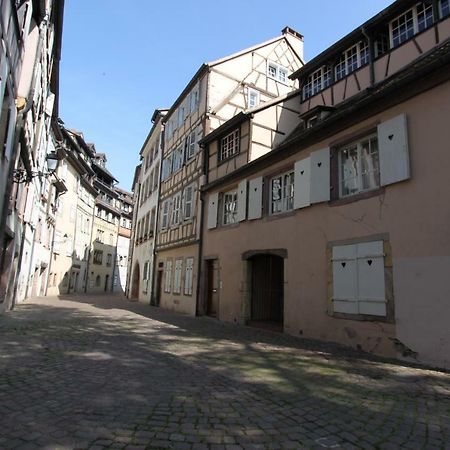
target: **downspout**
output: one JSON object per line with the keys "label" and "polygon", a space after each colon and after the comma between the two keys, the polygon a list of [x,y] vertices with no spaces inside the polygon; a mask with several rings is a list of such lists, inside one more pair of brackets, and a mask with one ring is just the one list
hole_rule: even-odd
{"label": "downspout", "polygon": [[[157,229],[159,221],[159,209],[161,193],[161,184],[163,159],[163,155],[165,138],[165,128],[161,121],[161,127],[160,152],[159,165],[158,184],[157,191],[158,189],[157,197],[154,228],[153,237],[152,262],[152,273],[151,275],[152,283],[150,291],[150,305],[154,304],[155,292],[154,294],[155,281],[155,277],[157,272],[155,269],[156,256],[157,254],[156,250],[156,245]],[[139,204],[139,198],[138,201]]]}
{"label": "downspout", "polygon": [[370,82],[370,86],[374,86],[375,82],[375,78],[374,59],[374,43],[372,37],[369,35],[364,27],[361,27],[361,31],[364,36],[367,40],[368,41],[369,53],[369,60]]}
{"label": "downspout", "polygon": [[[196,301],[196,316],[198,316],[200,312],[199,303],[200,305],[200,295],[201,287],[203,287],[202,268],[203,240],[203,234],[204,224],[203,215],[204,209],[203,205],[204,201],[204,197],[201,191],[201,186],[199,186],[200,211],[199,238],[197,272]],[[205,123],[209,120],[208,94],[209,92],[210,70],[208,70],[207,75],[205,94],[205,112],[203,130],[203,138],[209,131],[209,124]],[[206,185],[208,178],[208,169],[209,159],[206,155],[206,150],[202,147],[202,154],[203,158],[202,167],[202,175],[204,175]],[[202,176],[200,178],[201,181]]]}

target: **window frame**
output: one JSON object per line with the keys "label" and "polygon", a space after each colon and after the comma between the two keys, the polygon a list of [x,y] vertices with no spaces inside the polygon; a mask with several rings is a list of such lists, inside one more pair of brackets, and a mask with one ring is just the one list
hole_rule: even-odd
{"label": "window frame", "polygon": [[[257,107],[260,103],[260,99],[261,95],[260,91],[251,87],[248,87],[247,90],[247,104],[249,109],[252,108]],[[253,102],[251,100],[252,96],[255,96],[256,100],[254,104],[250,104]]]}
{"label": "window frame", "polygon": [[[189,220],[193,218],[194,216],[194,202],[195,184],[191,184],[191,185],[186,186],[183,191],[182,212],[183,220]],[[187,198],[186,192],[190,189],[191,191],[191,197],[189,202]],[[188,216],[186,212],[187,208],[187,205],[189,205],[190,209],[190,213]]]}
{"label": "window frame", "polygon": [[240,128],[237,128],[228,133],[219,140],[219,150],[218,154],[219,164],[230,159],[241,153],[240,152]]}
{"label": "window frame", "polygon": [[[267,67],[266,71],[267,77],[279,82],[285,85],[288,85],[289,70],[287,67],[283,66],[282,65],[268,59],[267,63]],[[273,75],[270,73],[271,69],[274,69],[274,73]],[[279,74],[284,73],[283,77]]]}
{"label": "window frame", "polygon": [[173,290],[173,294],[181,294],[182,281],[183,259],[181,258],[177,258],[176,260],[175,258],[174,275]]}
{"label": "window frame", "polygon": [[169,227],[170,207],[171,199],[167,199],[162,202],[161,207],[161,216],[160,229],[164,230],[168,228]]}
{"label": "window frame", "polygon": [[[220,224],[223,226],[230,226],[238,223],[237,215],[238,207],[238,192],[236,188],[227,191],[222,193],[221,197],[220,220]],[[227,204],[234,204],[234,211],[226,211]],[[233,198],[232,201],[227,203],[227,197]],[[232,218],[232,220],[228,221],[226,219],[228,216]]]}
{"label": "window frame", "polygon": [[171,226],[178,226],[181,222],[182,205],[181,204],[181,192],[182,191],[178,192],[172,196],[172,207],[170,223]]}
{"label": "window frame", "polygon": [[164,277],[164,292],[166,293],[170,293],[172,288],[172,260],[168,259],[165,264]]}
{"label": "window frame", "polygon": [[[294,211],[294,201],[295,179],[295,173],[294,169],[290,169],[281,173],[271,176],[268,181],[269,197],[269,216],[276,216]],[[280,198],[274,201],[273,197],[274,188],[273,187],[273,181],[276,179],[281,179],[280,189],[281,193]],[[278,211],[274,211],[274,202],[276,201],[281,203],[281,209]],[[290,197],[286,196],[286,187],[289,186],[291,194]],[[291,177],[291,183],[286,186],[286,177]],[[288,208],[288,200],[289,200],[292,207]]]}
{"label": "window frame", "polygon": [[184,288],[184,295],[187,296],[192,296],[193,294],[193,279],[194,261],[194,257],[187,257],[185,263],[185,267]]}
{"label": "window frame", "polygon": [[[378,143],[378,137],[377,133],[372,133],[353,140],[345,144],[341,145],[336,148],[338,171],[338,176],[337,176],[339,199],[345,199],[352,198],[368,192],[376,191],[381,187],[380,180],[379,150]],[[378,174],[376,178],[376,185],[366,189],[362,187],[361,153],[363,143],[367,142],[371,143],[374,139],[376,142],[377,147],[376,154],[377,152],[378,171],[377,169]],[[343,151],[351,149],[351,148],[356,147],[357,153],[357,175],[358,184],[357,191],[347,194],[343,194],[343,183],[344,179],[341,172],[342,166],[342,155]]]}

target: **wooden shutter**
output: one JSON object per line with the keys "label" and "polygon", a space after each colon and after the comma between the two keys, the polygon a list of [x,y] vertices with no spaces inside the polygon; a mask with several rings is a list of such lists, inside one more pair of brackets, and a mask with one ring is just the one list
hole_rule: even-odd
{"label": "wooden shutter", "polygon": [[380,316],[386,316],[386,301],[384,271],[384,262],[383,241],[375,241],[373,242],[362,243],[357,245],[357,265],[358,287],[358,295],[359,313]]}
{"label": "wooden shutter", "polygon": [[407,120],[405,114],[402,114],[382,123],[378,127],[378,142],[380,170],[380,184],[383,186],[408,179],[410,176],[409,153],[407,131]]}
{"label": "wooden shutter", "polygon": [[262,217],[262,177],[258,177],[249,181],[249,194],[248,217],[249,220],[258,219]]}
{"label": "wooden shutter", "polygon": [[207,227],[208,229],[212,229],[217,227],[218,202],[219,194],[217,193],[213,193],[215,194],[210,194],[208,200]]}
{"label": "wooden shutter", "polygon": [[357,276],[356,259],[357,245],[346,245],[344,246],[337,246],[333,247],[332,261],[333,269],[333,308],[334,312],[357,314],[358,310]]}
{"label": "wooden shutter", "polygon": [[310,159],[309,157],[295,163],[294,172],[294,209],[304,208],[310,205]]}
{"label": "wooden shutter", "polygon": [[310,182],[310,200],[311,204],[323,202],[330,200],[330,148],[325,148],[314,152],[310,156],[311,177]]}
{"label": "wooden shutter", "polygon": [[239,183],[238,187],[237,196],[237,219],[239,222],[244,221],[246,220],[247,212],[247,180],[244,180]]}

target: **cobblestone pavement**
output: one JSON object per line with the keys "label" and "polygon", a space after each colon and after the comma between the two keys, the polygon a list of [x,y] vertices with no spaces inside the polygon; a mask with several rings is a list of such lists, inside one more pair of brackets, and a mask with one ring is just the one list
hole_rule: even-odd
{"label": "cobblestone pavement", "polygon": [[0,318],[0,449],[8,449],[200,449],[385,449],[450,449],[450,374],[403,366],[398,363],[366,358],[335,346],[313,343],[283,335],[220,323],[209,318],[189,318],[115,297],[76,297],[35,299]]}

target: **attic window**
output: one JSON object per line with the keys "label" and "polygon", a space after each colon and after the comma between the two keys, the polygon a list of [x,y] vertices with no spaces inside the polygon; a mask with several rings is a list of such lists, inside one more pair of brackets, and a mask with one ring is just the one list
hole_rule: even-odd
{"label": "attic window", "polygon": [[236,129],[221,139],[220,144],[220,149],[219,158],[221,162],[232,157],[239,153],[240,147],[240,140],[239,129]]}
{"label": "attic window", "polygon": [[268,62],[267,71],[267,75],[268,77],[276,80],[281,82],[282,83],[287,84],[288,78],[288,69],[274,62],[269,61],[271,62]]}

